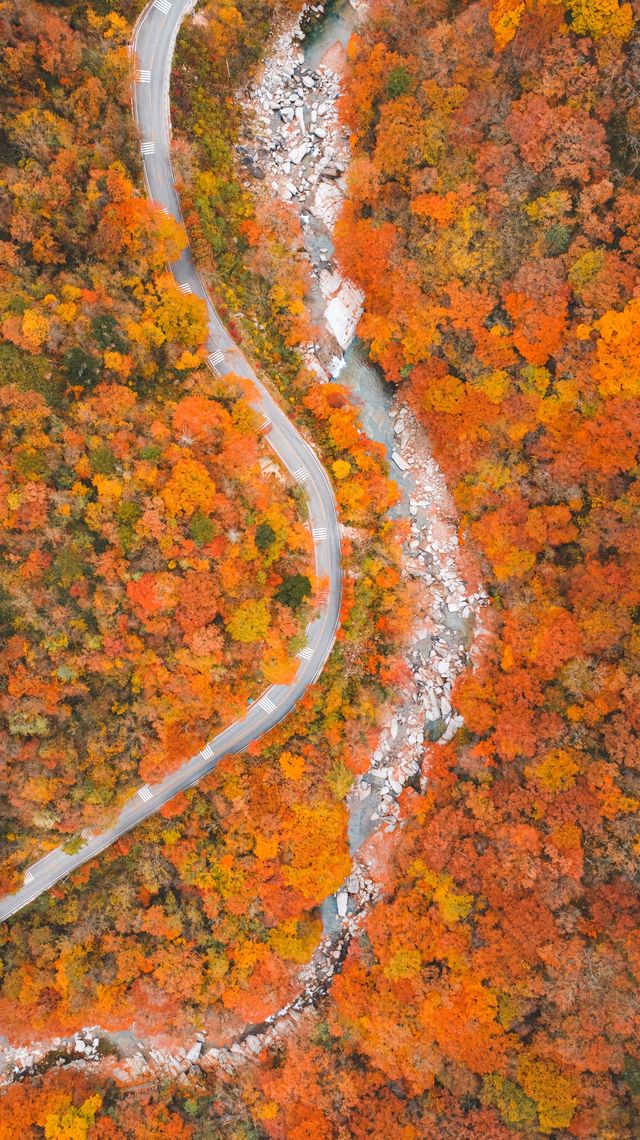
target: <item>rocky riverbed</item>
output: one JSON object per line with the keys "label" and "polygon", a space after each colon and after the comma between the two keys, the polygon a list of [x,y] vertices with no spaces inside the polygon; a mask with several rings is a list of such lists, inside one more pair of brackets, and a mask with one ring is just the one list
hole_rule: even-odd
{"label": "rocky riverbed", "polygon": [[[313,296],[309,299],[312,314],[321,318],[334,343],[324,337],[303,349],[307,365],[323,378],[341,367],[342,353],[351,344],[362,310],[363,297],[357,288],[342,275],[333,258],[332,232],[347,191],[344,177],[349,161],[348,141],[338,119],[337,102],[340,92],[340,76],[346,62],[346,52],[340,38],[331,43],[313,66],[301,46],[303,21],[323,15],[322,4],[305,9],[300,18],[283,30],[273,44],[259,81],[247,90],[243,99],[246,127],[237,152],[247,172],[247,184],[256,191],[292,204],[299,216],[314,281]],[[364,5],[350,5],[351,12],[363,10]]]}

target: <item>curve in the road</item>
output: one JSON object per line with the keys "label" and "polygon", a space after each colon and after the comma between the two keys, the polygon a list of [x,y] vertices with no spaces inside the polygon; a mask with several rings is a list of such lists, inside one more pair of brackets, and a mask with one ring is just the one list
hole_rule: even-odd
{"label": "curve in the road", "polygon": [[[316,680],[332,648],[338,627],[341,595],[340,537],[334,496],[330,481],[315,451],[294,426],[232,340],[213,307],[188,248],[170,268],[179,288],[203,298],[209,315],[208,363],[220,377],[232,373],[251,381],[255,391],[250,403],[263,418],[267,441],[292,478],[304,487],[313,536],[316,575],[327,582],[326,595],[318,615],[306,630],[307,647],[300,653],[300,665],[293,683],[273,686],[251,705],[245,716],[224,730],[178,770],[153,787],[145,786],[126,802],[114,826],[97,835],[87,830],[83,833],[84,846],[73,855],[58,846],[26,871],[24,885],[18,892],[0,898],[0,920],[10,917],[160,808],[165,803],[212,771],[224,756],[236,754],[277,724],[295,705],[307,688]],[[133,109],[139,132],[147,190],[151,199],[182,223],[182,216],[171,165],[169,89],[173,52],[182,18],[195,7],[194,0],[152,0],[138,19],[131,46],[134,70]]]}

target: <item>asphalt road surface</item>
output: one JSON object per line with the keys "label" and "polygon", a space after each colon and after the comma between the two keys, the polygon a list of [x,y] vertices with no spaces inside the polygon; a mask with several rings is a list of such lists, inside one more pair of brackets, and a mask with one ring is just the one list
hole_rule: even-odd
{"label": "asphalt road surface", "polygon": [[[290,711],[321,670],[331,650],[338,626],[341,591],[340,539],[334,497],[330,482],[314,450],[301,436],[271,393],[264,387],[227,332],[206,293],[188,248],[171,268],[179,287],[204,299],[208,307],[210,367],[221,376],[231,373],[253,380],[257,393],[252,405],[264,417],[265,438],[293,479],[302,485],[307,497],[310,525],[313,530],[316,574],[328,582],[326,599],[306,632],[307,648],[302,650],[295,680],[291,684],[272,686],[249,707],[246,715],[219,734],[204,749],[158,785],[141,787],[123,807],[115,826],[99,834],[86,833],[86,842],[76,854],[67,854],[60,846],[27,869],[23,888],[0,899],[0,919],[7,919],[156,811],[168,801],[212,771],[224,756],[238,753],[270,729]],[[147,188],[151,198],[182,222],[170,158],[169,82],[174,48],[181,20],[194,6],[193,0],[153,0],[141,15],[132,41],[133,107],[139,131]]]}

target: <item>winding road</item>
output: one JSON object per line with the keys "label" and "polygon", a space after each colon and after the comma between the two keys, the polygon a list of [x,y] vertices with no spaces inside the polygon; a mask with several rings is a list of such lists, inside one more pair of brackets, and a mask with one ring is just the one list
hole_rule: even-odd
{"label": "winding road", "polygon": [[[225,756],[240,752],[279,722],[293,707],[318,676],[332,648],[338,626],[341,595],[340,539],[335,501],[330,481],[316,454],[294,426],[230,337],[209,299],[188,247],[170,268],[181,291],[193,293],[206,302],[209,318],[208,360],[212,369],[221,376],[231,373],[250,379],[256,388],[252,406],[262,415],[266,440],[288,472],[305,490],[314,545],[316,575],[329,583],[321,609],[306,631],[307,646],[299,653],[300,663],[293,683],[271,687],[252,704],[245,716],[224,730],[179,769],[156,786],[143,786],[125,803],[115,824],[101,833],[83,832],[84,845],[73,855],[58,847],[27,869],[22,889],[0,899],[0,921],[16,913],[81,865],[89,861],[179,793],[209,774]],[[139,132],[147,190],[152,199],[179,221],[183,222],[171,164],[169,88],[173,53],[181,21],[195,6],[193,0],[152,0],[138,19],[131,47],[134,72],[133,109]]]}

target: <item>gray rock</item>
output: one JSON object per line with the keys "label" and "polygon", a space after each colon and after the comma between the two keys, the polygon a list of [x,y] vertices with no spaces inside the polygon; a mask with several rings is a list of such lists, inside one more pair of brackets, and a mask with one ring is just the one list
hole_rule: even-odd
{"label": "gray rock", "polygon": [[298,165],[302,162],[304,158],[309,152],[311,148],[311,143],[305,139],[304,141],[294,148],[289,154],[288,158],[291,163]]}
{"label": "gray rock", "polygon": [[427,664],[429,659],[429,655],[432,648],[432,637],[429,635],[419,642],[418,651],[420,657],[424,664]]}
{"label": "gray rock", "polygon": [[434,743],[439,740],[445,731],[446,727],[446,722],[441,716],[435,720],[425,720],[424,730],[425,738],[428,742]]}

